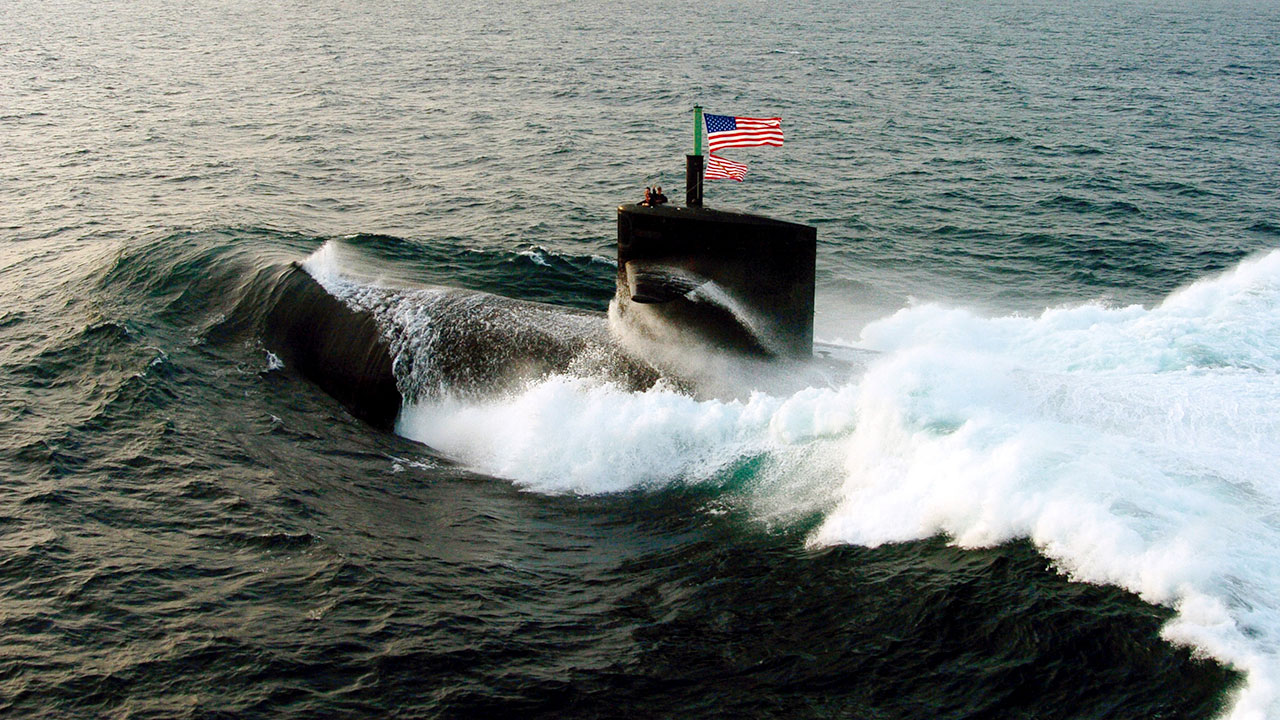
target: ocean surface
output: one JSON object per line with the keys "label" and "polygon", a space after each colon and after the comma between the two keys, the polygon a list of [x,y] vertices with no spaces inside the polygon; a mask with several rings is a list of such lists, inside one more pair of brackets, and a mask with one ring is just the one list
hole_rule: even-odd
{"label": "ocean surface", "polygon": [[[0,715],[16,718],[1240,718],[1280,718],[1280,9],[1274,0],[652,2],[5,0],[0,8]],[[570,372],[491,397],[415,397],[391,434],[366,425],[269,351],[252,322],[255,277],[293,262],[347,288],[448,286],[603,312],[614,292],[615,209],[655,182],[680,199],[695,103],[721,114],[782,116],[786,145],[724,152],[749,166],[746,182],[708,181],[706,202],[817,226],[817,337],[867,360],[824,386],[714,400],[663,386],[637,393]]]}

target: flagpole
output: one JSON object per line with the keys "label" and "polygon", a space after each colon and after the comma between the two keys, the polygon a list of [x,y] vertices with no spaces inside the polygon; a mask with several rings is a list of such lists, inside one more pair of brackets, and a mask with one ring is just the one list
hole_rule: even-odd
{"label": "flagpole", "polygon": [[692,154],[686,156],[686,207],[702,207],[703,175],[704,159],[702,153],[702,138],[703,110],[700,105],[694,105],[694,149]]}
{"label": "flagpole", "polygon": [[702,141],[703,110],[700,105],[694,105],[694,144],[693,155],[702,155]]}

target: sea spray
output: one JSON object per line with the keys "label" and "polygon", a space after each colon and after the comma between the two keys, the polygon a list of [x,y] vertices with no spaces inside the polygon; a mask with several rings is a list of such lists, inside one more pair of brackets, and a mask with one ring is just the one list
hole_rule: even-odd
{"label": "sea spray", "polygon": [[886,353],[863,380],[855,430],[849,440],[842,502],[813,536],[814,544],[876,544],[945,535],[964,547],[983,547],[1025,536],[1075,580],[1118,585],[1178,612],[1163,634],[1240,668],[1248,677],[1231,714],[1238,718],[1280,715],[1276,690],[1280,677],[1280,568],[1272,550],[1280,544],[1280,410],[1280,251],[1175,293],[1157,308],[1084,306],[1050,310],[1037,318],[982,318],[965,311],[926,306],[911,308],[870,326],[861,334],[867,346]]}
{"label": "sea spray", "polygon": [[[1275,310],[1280,304],[1280,253],[1273,253],[1176,293],[1156,308],[1085,305],[1052,309],[1036,317],[988,317],[932,305],[908,308],[865,328],[861,344],[881,353],[867,371],[831,388],[811,388],[785,397],[756,392],[743,401],[697,400],[665,387],[638,394],[582,378],[556,376],[488,402],[436,401],[406,407],[398,430],[470,465],[541,493],[606,493],[686,483],[722,485],[744,459],[759,459],[760,475],[747,483],[755,505],[773,521],[819,508],[825,517],[810,539],[814,545],[853,543],[870,546],[944,535],[963,547],[986,547],[1026,537],[1076,581],[1118,585],[1177,612],[1163,635],[1240,668],[1248,678],[1233,706],[1233,718],[1275,716],[1280,675],[1280,568],[1272,550],[1280,544],[1280,487],[1273,470],[1280,465],[1280,331]],[[842,475],[812,471],[842,466]]]}
{"label": "sea spray", "polygon": [[391,370],[400,395],[412,402],[428,397],[487,396],[523,386],[529,380],[560,372],[614,382],[630,389],[651,387],[658,378],[653,369],[627,356],[611,342],[603,314],[533,302],[525,302],[483,292],[446,287],[395,288],[364,281],[349,273],[341,246],[331,241],[324,244],[301,265],[327,292],[375,321],[391,355]]}
{"label": "sea spray", "polygon": [[757,393],[745,401],[698,400],[665,386],[642,393],[629,392],[609,383],[564,376],[555,376],[530,385],[525,391],[481,402],[441,399],[407,405],[397,431],[496,476],[509,478],[522,487],[539,492],[591,494],[660,487],[673,483],[716,483],[723,480],[721,472],[746,459],[765,456],[849,432],[851,420],[847,391],[802,392],[788,399]]}

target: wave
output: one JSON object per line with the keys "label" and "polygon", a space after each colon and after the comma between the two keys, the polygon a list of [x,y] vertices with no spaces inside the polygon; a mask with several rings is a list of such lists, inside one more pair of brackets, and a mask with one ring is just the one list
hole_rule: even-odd
{"label": "wave", "polygon": [[859,346],[878,355],[831,385],[780,395],[758,390],[737,400],[698,399],[661,384],[640,393],[599,378],[562,372],[485,399],[421,398],[402,409],[397,432],[532,492],[589,494],[646,491],[687,484],[722,488],[770,522],[795,522],[818,514],[810,544],[875,546],[942,535],[961,547],[978,549],[1026,538],[1074,580],[1120,586],[1176,611],[1162,636],[1225,662],[1246,674],[1229,714],[1239,719],[1280,715],[1280,502],[1280,381],[1280,250],[1173,293],[1156,307],[1085,305],[1050,309],[1037,316],[984,317],[969,310],[932,305],[911,306],[862,329]]}
{"label": "wave", "polygon": [[[826,382],[796,391],[750,390],[756,379],[743,379],[740,399],[699,398],[660,380],[637,387],[574,365],[506,385],[498,394],[414,393],[400,410],[397,431],[475,469],[541,494],[649,493],[676,486],[699,486],[767,522],[805,528],[814,547],[848,544],[871,547],[943,535],[960,548],[979,548],[1025,539],[1074,580],[1119,586],[1176,611],[1163,636],[1225,662],[1246,676],[1230,712],[1236,718],[1280,716],[1280,499],[1274,467],[1280,466],[1280,250],[1178,291],[1155,307],[1084,305],[1054,308],[1035,316],[988,317],[963,308],[919,304],[874,322],[856,334],[865,361]],[[216,339],[204,318],[220,312],[251,283],[244,272],[279,273],[275,260],[317,240],[291,236],[276,241],[266,259],[251,242],[211,251],[226,236],[252,234],[232,231],[168,238],[110,262],[97,279],[152,303],[178,328]],[[413,303],[380,303],[392,294],[345,282],[331,242],[308,262],[310,272],[347,301],[381,307],[381,323],[400,317],[403,343],[425,341],[409,310],[450,306],[420,302],[436,290],[414,290]],[[563,322],[582,322],[598,334],[603,319],[577,320],[571,311]],[[107,324],[88,328],[110,341],[118,329]],[[517,252],[494,262],[525,262]],[[419,345],[409,355],[431,353]]]}
{"label": "wave", "polygon": [[[805,390],[781,391],[740,375],[737,399],[697,397],[658,379],[636,386],[571,362],[503,385],[498,394],[432,393],[420,367],[398,367],[397,380],[421,384],[399,410],[398,433],[536,494],[650,493],[674,486],[697,486],[744,507],[762,521],[807,529],[809,544],[875,546],[943,535],[960,548],[987,547],[1026,538],[1074,580],[1119,586],[1176,611],[1163,636],[1231,665],[1246,676],[1230,712],[1237,718],[1280,716],[1280,498],[1274,467],[1280,465],[1280,250],[1178,291],[1153,307],[1088,304],[1050,309],[1036,316],[988,317],[964,308],[917,304],[854,332],[864,361]],[[152,307],[170,326],[203,339],[240,337],[234,301],[261,309],[253,273],[271,277],[283,267],[276,262],[317,239],[268,234],[265,257],[253,231],[222,231],[170,237],[115,258],[96,280]],[[383,324],[398,322],[408,356],[429,356],[417,309],[449,310],[448,291],[385,292],[372,285],[344,284],[330,243],[308,262],[309,270],[349,303],[367,302]],[[560,321],[594,337],[604,330],[604,320],[557,311]],[[417,251],[399,241],[368,238],[348,245],[382,254]],[[531,260],[517,252],[492,258],[504,267]],[[544,327],[545,318],[529,316],[529,331]],[[584,256],[564,264],[600,264]],[[382,302],[393,295],[413,302]]]}

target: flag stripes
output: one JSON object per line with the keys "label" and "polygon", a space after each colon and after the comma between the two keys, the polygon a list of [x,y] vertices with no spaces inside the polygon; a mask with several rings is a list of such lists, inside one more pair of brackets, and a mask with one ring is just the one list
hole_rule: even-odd
{"label": "flag stripes", "polygon": [[746,164],[732,161],[710,154],[707,158],[704,178],[709,179],[731,179],[741,182],[745,176],[747,169]]}

